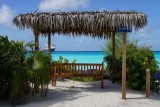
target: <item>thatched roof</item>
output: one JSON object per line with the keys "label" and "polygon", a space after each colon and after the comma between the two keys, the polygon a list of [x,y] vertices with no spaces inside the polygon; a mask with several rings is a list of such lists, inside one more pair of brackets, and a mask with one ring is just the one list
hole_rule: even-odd
{"label": "thatched roof", "polygon": [[42,34],[53,33],[63,34],[80,35],[88,35],[102,37],[108,32],[114,32],[118,31],[119,28],[123,28],[132,29],[133,26],[135,29],[139,29],[144,27],[147,23],[147,16],[144,14],[140,12],[134,11],[95,11],[93,12],[68,12],[48,13],[33,13],[21,14],[15,17],[13,21],[13,22],[17,27],[21,29],[30,28],[34,31],[37,31]]}

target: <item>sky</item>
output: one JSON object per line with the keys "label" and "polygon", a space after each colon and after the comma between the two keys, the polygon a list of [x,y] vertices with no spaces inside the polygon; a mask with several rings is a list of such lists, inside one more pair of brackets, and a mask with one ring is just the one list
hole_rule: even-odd
{"label": "sky", "polygon": [[[30,13],[36,11],[38,8],[38,12],[49,12],[70,11],[91,11],[110,10],[108,11],[118,10],[123,11],[134,10],[145,13],[148,17],[148,25],[144,28],[140,30],[129,33],[128,36],[132,39],[136,39],[139,41],[138,45],[143,45],[152,46],[152,50],[156,51],[160,50],[160,5],[160,0],[0,0],[0,36],[4,36],[7,35],[9,39],[9,40],[22,41],[20,40],[27,42],[34,40],[34,36],[32,31],[29,29],[21,30],[15,27],[12,23],[13,18],[18,15],[21,14]],[[52,44],[54,44],[56,48],[56,51],[101,51],[101,48],[107,40],[89,37],[81,36],[83,37],[68,37],[63,35],[59,35],[55,34],[52,38]],[[40,49],[44,48],[44,47],[47,42],[47,38],[40,36]]]}

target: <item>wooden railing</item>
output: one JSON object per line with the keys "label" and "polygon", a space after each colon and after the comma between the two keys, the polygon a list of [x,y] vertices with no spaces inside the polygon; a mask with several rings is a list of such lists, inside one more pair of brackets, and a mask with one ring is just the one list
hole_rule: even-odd
{"label": "wooden railing", "polygon": [[101,64],[93,64],[77,63],[65,63],[61,64],[52,64],[52,86],[56,86],[56,78],[59,77],[69,78],[76,77],[88,77],[101,78],[101,86],[103,89],[103,84],[104,68],[103,63]]}

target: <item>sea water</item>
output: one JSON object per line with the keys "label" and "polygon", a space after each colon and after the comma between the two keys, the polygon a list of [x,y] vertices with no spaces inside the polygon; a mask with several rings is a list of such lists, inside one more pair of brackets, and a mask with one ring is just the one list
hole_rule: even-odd
{"label": "sea water", "polygon": [[[103,51],[53,51],[52,53],[51,51],[52,61],[57,61],[61,55],[64,59],[70,60],[69,61],[71,64],[73,60],[76,59],[76,63],[102,63],[103,61],[103,59],[105,55]],[[154,51],[154,54],[156,61],[160,62],[160,51]],[[27,52],[27,56],[31,53]],[[160,63],[159,66],[160,68]]]}
{"label": "sea water", "polygon": [[[154,51],[154,55],[157,62],[158,61],[160,63],[160,55],[160,51]],[[158,63],[159,67],[160,67],[160,64],[159,64]]]}
{"label": "sea water", "polygon": [[58,60],[61,55],[64,59],[65,59],[69,60],[70,64],[74,59],[76,59],[76,63],[102,63],[103,61],[104,56],[105,56],[104,52],[100,51],[55,51],[51,53],[52,55],[52,60],[54,61]]}

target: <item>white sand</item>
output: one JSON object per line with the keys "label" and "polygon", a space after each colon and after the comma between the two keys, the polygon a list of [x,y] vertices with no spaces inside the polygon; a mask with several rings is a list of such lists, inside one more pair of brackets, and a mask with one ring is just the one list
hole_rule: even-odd
{"label": "white sand", "polygon": [[[116,83],[112,84],[111,81],[107,80],[104,81],[104,85],[105,85],[104,89],[101,89],[100,86],[100,81],[95,82],[91,83],[78,82],[65,79],[67,80],[63,81],[58,81],[56,87],[49,86],[49,92],[47,97],[42,97],[44,98],[38,97],[29,99],[25,104],[19,106],[32,107],[160,107],[160,95],[156,93],[152,92],[151,91],[151,95],[150,99],[146,98],[145,99],[145,94],[144,92],[140,92],[127,89],[127,98],[126,100],[122,100],[121,97],[121,85],[120,85]],[[7,104],[3,102],[0,106],[4,106]]]}

